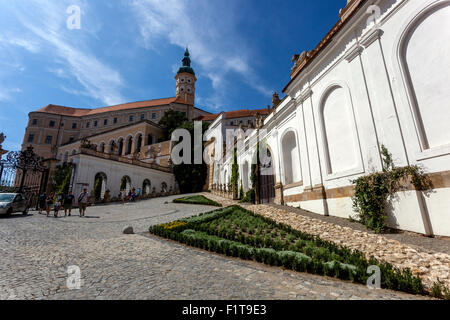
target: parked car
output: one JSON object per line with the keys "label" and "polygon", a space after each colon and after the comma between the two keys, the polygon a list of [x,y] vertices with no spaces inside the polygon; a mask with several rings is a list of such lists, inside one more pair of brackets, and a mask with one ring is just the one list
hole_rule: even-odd
{"label": "parked car", "polygon": [[24,194],[16,193],[0,193],[0,215],[5,215],[9,216],[13,213],[20,212],[27,216],[29,209],[29,204],[28,200]]}

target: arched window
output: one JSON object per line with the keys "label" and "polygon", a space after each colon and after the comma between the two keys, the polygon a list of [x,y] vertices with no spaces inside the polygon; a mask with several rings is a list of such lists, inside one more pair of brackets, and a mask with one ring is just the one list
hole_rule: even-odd
{"label": "arched window", "polygon": [[150,189],[151,191],[151,184],[150,180],[146,179],[145,179],[143,183],[142,189],[142,193],[145,197],[145,195],[149,195],[151,193]]}
{"label": "arched window", "polygon": [[132,151],[133,137],[131,136],[130,137],[129,136],[127,140],[127,144],[126,155],[128,155],[132,153]]}
{"label": "arched window", "polygon": [[136,153],[141,151],[143,139],[142,136],[142,134],[139,134],[137,137],[136,141],[136,145],[135,150]]}
{"label": "arched window", "polygon": [[116,140],[112,140],[109,142],[108,149],[108,153],[113,154],[115,154],[117,150],[117,145],[115,141]]}
{"label": "arched window", "polygon": [[283,152],[282,155],[283,159],[284,179],[284,184],[287,185],[294,183],[300,182],[301,178],[299,152],[297,145],[296,138],[294,131],[289,131],[283,136],[281,144]]}
{"label": "arched window", "polygon": [[94,186],[93,193],[94,191],[95,200],[98,201],[103,200],[106,191],[107,181],[107,177],[105,173],[101,172],[100,172],[96,174],[94,182]]}
{"label": "arched window", "polygon": [[122,138],[120,138],[118,144],[118,153],[119,155],[123,155],[124,147],[124,139]]}
{"label": "arched window", "polygon": [[129,176],[123,176],[121,180],[120,189],[121,191],[125,191],[128,194],[131,190],[131,180]]}
{"label": "arched window", "polygon": [[348,94],[342,86],[336,85],[329,89],[322,100],[322,105],[321,114],[323,131],[324,147],[328,174],[342,173],[357,168],[359,164],[358,156],[359,152],[359,148],[356,131],[356,126],[353,111]]}
{"label": "arched window", "polygon": [[162,182],[161,185],[161,191],[162,193],[166,193],[168,189],[167,188],[167,184],[166,182]]}
{"label": "arched window", "polygon": [[450,65],[449,61],[450,49],[450,18],[450,4],[448,1],[436,6],[417,19],[406,33],[401,44],[400,58],[409,93],[416,125],[420,140],[422,149],[426,150],[450,144],[450,132],[449,128],[450,118],[450,92],[449,88],[450,78]]}

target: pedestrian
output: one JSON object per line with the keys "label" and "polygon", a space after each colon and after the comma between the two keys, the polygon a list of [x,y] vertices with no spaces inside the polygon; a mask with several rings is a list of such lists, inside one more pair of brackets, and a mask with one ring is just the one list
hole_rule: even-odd
{"label": "pedestrian", "polygon": [[73,201],[75,197],[73,195],[71,191],[69,191],[67,195],[64,198],[63,204],[64,208],[65,217],[67,217],[67,212],[69,217],[71,216],[71,213],[73,205]]}
{"label": "pedestrian", "polygon": [[44,193],[39,196],[38,201],[39,214],[41,214],[43,213],[41,212],[46,210],[46,200],[47,196],[46,193]]}
{"label": "pedestrian", "polygon": [[80,213],[80,217],[84,217],[85,215],[86,210],[88,202],[88,193],[86,188],[84,188],[82,194],[81,192],[78,198],[79,209]]}
{"label": "pedestrian", "polygon": [[46,202],[46,209],[47,217],[49,217],[50,212],[52,208],[54,201],[54,194],[52,191],[48,197],[47,195]]}
{"label": "pedestrian", "polygon": [[63,196],[64,195],[60,194],[56,197],[54,207],[54,217],[57,218],[59,213],[60,208],[61,210],[63,200]]}
{"label": "pedestrian", "polygon": [[120,195],[121,201],[122,199],[122,204],[125,205],[126,196],[126,192],[125,190],[121,190]]}
{"label": "pedestrian", "polygon": [[135,202],[136,198],[136,189],[133,188],[130,195],[130,200],[133,202]]}

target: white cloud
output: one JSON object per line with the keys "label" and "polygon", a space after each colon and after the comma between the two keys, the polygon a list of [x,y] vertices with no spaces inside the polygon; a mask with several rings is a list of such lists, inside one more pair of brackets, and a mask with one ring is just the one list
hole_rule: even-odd
{"label": "white cloud", "polygon": [[39,43],[34,40],[22,38],[18,38],[14,35],[9,34],[8,36],[1,36],[0,34],[0,45],[6,45],[6,46],[10,45],[19,47],[23,48],[32,53],[37,53],[39,52],[41,48],[40,49]]}
{"label": "white cloud", "polygon": [[66,26],[66,21],[68,17],[66,10],[69,5],[79,5],[82,10],[82,19],[87,19],[89,4],[83,0],[58,1],[36,0],[22,2],[15,2],[7,8],[15,15],[18,21],[25,29],[21,31],[36,39],[32,42],[23,40],[18,33],[9,36],[8,41],[0,37],[0,43],[22,47],[31,52],[46,55],[47,60],[63,61],[53,71],[59,76],[69,75],[77,80],[86,94],[106,104],[112,105],[124,101],[119,89],[124,85],[120,73],[105,64],[92,54],[85,43],[86,36],[93,36],[89,31],[83,33],[83,29],[79,30],[69,30]]}
{"label": "white cloud", "polygon": [[[251,54],[240,39],[239,34],[235,29],[233,20],[225,20],[223,12],[215,9],[216,1],[164,0],[130,0],[130,5],[139,23],[143,44],[146,48],[158,51],[158,43],[162,40],[168,40],[172,44],[184,48],[189,45],[196,71],[200,70],[200,75],[209,78],[215,91],[222,90],[228,80],[237,76],[252,88],[265,96],[271,96],[271,90],[265,87],[261,79],[259,79],[251,65]],[[212,94],[212,98],[202,100],[211,102],[220,103],[220,96],[224,97],[216,92]],[[233,17],[233,12],[227,13],[227,17]]]}
{"label": "white cloud", "polygon": [[20,93],[23,91],[19,88],[0,88],[0,101],[9,101],[13,99],[13,95],[16,93]]}

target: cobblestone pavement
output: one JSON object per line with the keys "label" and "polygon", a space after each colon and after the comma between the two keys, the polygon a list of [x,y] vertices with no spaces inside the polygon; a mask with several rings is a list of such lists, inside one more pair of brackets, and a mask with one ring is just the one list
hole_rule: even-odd
{"label": "cobblestone pavement", "polygon": [[[144,234],[150,225],[167,222],[215,209],[211,207],[179,204],[172,204],[173,197],[150,200],[128,205],[111,205],[87,209],[87,218],[79,218],[76,211],[74,216],[65,218],[48,218],[35,212],[25,217],[19,215],[8,218],[0,218],[0,299],[420,299],[424,298],[385,290],[370,290],[364,286],[323,277],[289,271],[256,263],[221,256]],[[82,286],[80,290],[70,290],[66,287],[68,266],[78,265],[81,271]],[[123,227],[132,225],[139,234],[126,236],[122,234]]]}

